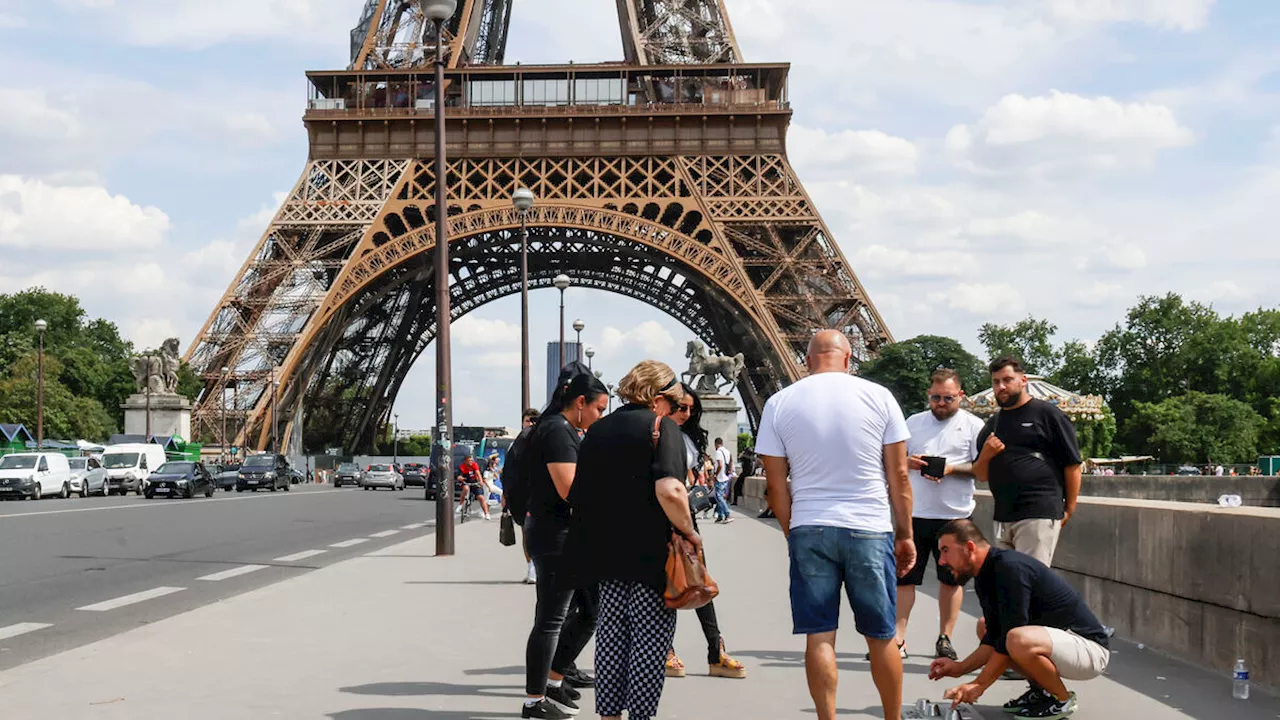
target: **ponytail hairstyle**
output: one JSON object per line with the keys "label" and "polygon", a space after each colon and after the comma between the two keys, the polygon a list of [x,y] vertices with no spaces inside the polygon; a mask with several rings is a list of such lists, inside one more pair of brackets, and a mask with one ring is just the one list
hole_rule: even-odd
{"label": "ponytail hairstyle", "polygon": [[707,454],[708,434],[706,430],[700,426],[700,422],[703,412],[703,408],[700,398],[689,384],[681,382],[685,397],[692,400],[692,409],[689,416],[684,424],[680,426],[682,431],[692,440],[699,457]]}
{"label": "ponytail hairstyle", "polygon": [[564,366],[557,381],[557,385],[548,404],[539,417],[540,422],[550,416],[562,413],[565,408],[575,403],[577,397],[584,397],[589,404],[600,396],[609,394],[608,388],[583,364],[575,361]]}

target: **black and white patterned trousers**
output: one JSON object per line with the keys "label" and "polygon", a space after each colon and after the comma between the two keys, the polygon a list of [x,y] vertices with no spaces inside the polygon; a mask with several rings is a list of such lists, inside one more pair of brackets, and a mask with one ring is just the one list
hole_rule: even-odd
{"label": "black and white patterned trousers", "polygon": [[604,717],[620,716],[626,710],[630,720],[645,720],[656,716],[665,680],[665,660],[673,639],[676,623],[676,612],[665,607],[661,593],[652,587],[636,582],[608,580],[600,583],[600,605],[595,647],[596,691],[596,713]]}

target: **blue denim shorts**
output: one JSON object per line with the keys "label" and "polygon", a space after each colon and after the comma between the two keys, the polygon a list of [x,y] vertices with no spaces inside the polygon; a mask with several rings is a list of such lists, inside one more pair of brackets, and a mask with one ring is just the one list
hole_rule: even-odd
{"label": "blue denim shorts", "polygon": [[860,635],[879,640],[891,639],[895,636],[897,583],[892,533],[878,533],[823,526],[800,526],[791,530],[788,543],[790,558],[790,592],[794,634],[817,634],[835,631],[838,627],[842,584],[854,613],[856,630]]}

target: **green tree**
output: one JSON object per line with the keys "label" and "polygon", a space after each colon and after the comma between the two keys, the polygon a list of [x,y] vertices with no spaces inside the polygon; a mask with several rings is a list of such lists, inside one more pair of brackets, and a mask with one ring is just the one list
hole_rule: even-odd
{"label": "green tree", "polygon": [[[74,394],[59,380],[64,368],[56,357],[46,356],[44,366],[45,373],[43,413],[45,439],[104,441],[116,430],[115,421],[96,399]],[[9,377],[0,381],[0,423],[22,423],[35,435],[37,425],[37,359],[34,353],[17,361],[13,366]]]}
{"label": "green tree", "polygon": [[748,448],[753,446],[754,442],[753,436],[749,433],[745,432],[743,433],[739,433],[737,440],[737,451],[739,455]]}
{"label": "green tree", "polygon": [[1104,406],[1101,419],[1083,419],[1074,421],[1077,433],[1078,446],[1083,458],[1100,458],[1110,456],[1117,427],[1114,414],[1108,407]]}
{"label": "green tree", "polygon": [[1061,354],[1053,347],[1052,338],[1058,327],[1048,321],[1029,316],[1012,325],[983,324],[977,336],[988,352],[988,361],[1004,356],[1013,356],[1021,361],[1027,373],[1048,377],[1057,372],[1062,362]]}
{"label": "green tree", "polygon": [[1155,403],[1137,402],[1131,428],[1145,438],[1143,444],[1148,452],[1164,462],[1204,462],[1239,463],[1255,461],[1258,456],[1258,434],[1265,421],[1254,409],[1245,403],[1223,395],[1193,391]]}
{"label": "green tree", "polygon": [[891,344],[883,348],[879,357],[864,363],[859,368],[859,376],[883,385],[892,392],[905,411],[911,412],[924,407],[931,374],[937,369],[943,367],[957,370],[967,393],[975,394],[989,386],[989,375],[984,364],[953,339],[930,335],[923,335],[907,340]]}
{"label": "green tree", "polygon": [[1074,339],[1064,344],[1058,354],[1061,360],[1058,370],[1049,378],[1052,383],[1065,389],[1082,394],[1108,396],[1110,389],[1099,367],[1096,356],[1086,344]]}

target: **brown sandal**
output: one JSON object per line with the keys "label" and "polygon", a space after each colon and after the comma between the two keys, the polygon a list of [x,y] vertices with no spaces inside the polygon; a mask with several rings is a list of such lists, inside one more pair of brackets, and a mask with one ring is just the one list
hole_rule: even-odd
{"label": "brown sandal", "polygon": [[686,676],[686,668],[672,648],[668,654],[665,666],[665,673],[666,677],[679,678]]}
{"label": "brown sandal", "polygon": [[744,665],[727,654],[725,650],[723,638],[720,643],[720,658],[718,663],[709,666],[709,674],[713,677],[717,677],[735,679],[744,679],[746,676],[746,670]]}

